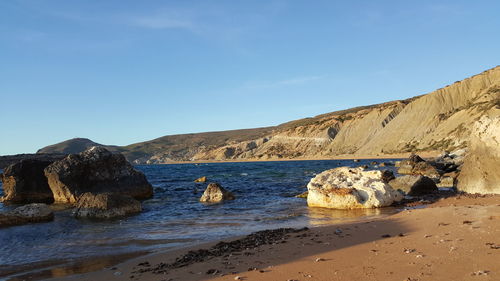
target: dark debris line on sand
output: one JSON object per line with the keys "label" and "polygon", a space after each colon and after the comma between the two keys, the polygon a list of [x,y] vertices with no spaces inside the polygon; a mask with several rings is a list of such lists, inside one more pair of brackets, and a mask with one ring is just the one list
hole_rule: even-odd
{"label": "dark debris line on sand", "polygon": [[168,272],[168,270],[184,267],[192,264],[206,261],[212,258],[228,255],[232,253],[255,248],[264,245],[268,245],[280,243],[287,238],[287,234],[308,231],[307,227],[298,229],[292,228],[282,228],[271,230],[258,231],[240,239],[228,242],[220,242],[208,249],[201,249],[194,251],[190,251],[186,254],[178,258],[172,263],[162,263],[152,266],[148,262],[137,264],[141,267],[145,267],[132,272],[135,273],[143,273],[150,272],[156,274],[163,274]]}

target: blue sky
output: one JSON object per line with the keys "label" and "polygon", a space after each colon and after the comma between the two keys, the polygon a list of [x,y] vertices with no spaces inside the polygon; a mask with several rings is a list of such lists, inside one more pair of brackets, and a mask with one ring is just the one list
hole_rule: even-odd
{"label": "blue sky", "polygon": [[44,146],[75,137],[86,137],[100,143],[124,145],[172,134],[269,126],[296,119],[360,105],[371,104],[423,94],[500,64],[500,1],[306,1],[296,0],[234,1],[123,1],[11,0],[0,2],[0,118],[2,126],[0,141],[0,155],[33,152]]}

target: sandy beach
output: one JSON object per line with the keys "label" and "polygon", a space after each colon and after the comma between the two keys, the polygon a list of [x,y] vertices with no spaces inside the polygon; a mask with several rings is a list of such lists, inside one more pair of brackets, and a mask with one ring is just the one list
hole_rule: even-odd
{"label": "sandy beach", "polygon": [[[216,242],[180,250],[154,254],[132,259],[120,264],[98,271],[61,278],[58,280],[273,280],[410,280],[500,280],[500,196],[459,195],[440,200],[434,203],[405,210],[397,214],[378,219],[360,220],[342,224],[323,227],[317,227],[288,233],[268,244],[211,257],[203,258],[201,262],[189,262],[177,268],[166,266],[191,250],[207,249],[214,246]],[[237,241],[238,237],[226,241]]]}

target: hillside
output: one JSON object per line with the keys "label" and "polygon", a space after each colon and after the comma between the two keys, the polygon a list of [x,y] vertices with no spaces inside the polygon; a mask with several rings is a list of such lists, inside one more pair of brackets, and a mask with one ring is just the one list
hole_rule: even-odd
{"label": "hillside", "polygon": [[[341,155],[367,155],[378,156],[395,153],[440,150],[450,150],[467,146],[470,130],[473,123],[485,114],[495,114],[493,108],[500,108],[500,67],[496,67],[482,73],[452,84],[427,94],[408,99],[355,108],[319,115],[315,117],[296,120],[273,127],[217,132],[166,136],[153,140],[122,147],[110,147],[115,151],[123,152],[129,160],[138,163],[164,163],[172,161],[207,160],[257,160],[280,159],[325,158]],[[89,143],[79,144],[75,139],[41,149],[41,152],[49,153],[70,151],[75,152]]]}
{"label": "hillside", "polygon": [[85,150],[90,147],[95,146],[101,146],[105,147],[109,150],[115,152],[121,152],[122,150],[117,146],[112,146],[104,145],[94,142],[89,139],[83,138],[72,138],[74,139],[67,140],[56,144],[50,145],[38,150],[37,154],[47,153],[70,154],[78,153]]}

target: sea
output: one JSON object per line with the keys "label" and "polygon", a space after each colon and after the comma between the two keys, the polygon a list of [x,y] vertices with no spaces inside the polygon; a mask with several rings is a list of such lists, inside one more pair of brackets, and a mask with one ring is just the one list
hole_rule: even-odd
{"label": "sea", "polygon": [[[71,209],[57,208],[54,221],[4,228],[0,228],[0,278],[20,280],[14,276],[49,266],[60,266],[103,255],[120,255],[129,253],[161,251],[194,245],[210,241],[248,234],[255,231],[285,227],[312,227],[337,224],[352,220],[384,216],[397,212],[396,208],[387,208],[368,210],[336,210],[307,207],[306,199],[294,197],[307,190],[307,183],[316,175],[322,171],[342,166],[355,167],[365,165],[370,169],[389,169],[395,172],[395,168],[390,166],[380,167],[375,162],[393,162],[400,159],[368,159],[357,162],[350,160],[323,160],[221,163],[150,165],[139,165],[135,168],[142,171],[154,188],[154,197],[142,202],[143,211],[136,215],[113,220],[99,221],[73,218]],[[199,199],[209,182],[217,182],[236,196],[235,200],[217,204],[200,204]],[[209,179],[207,183],[195,183],[194,180],[204,175]],[[0,204],[0,211],[7,211],[17,206]]]}

